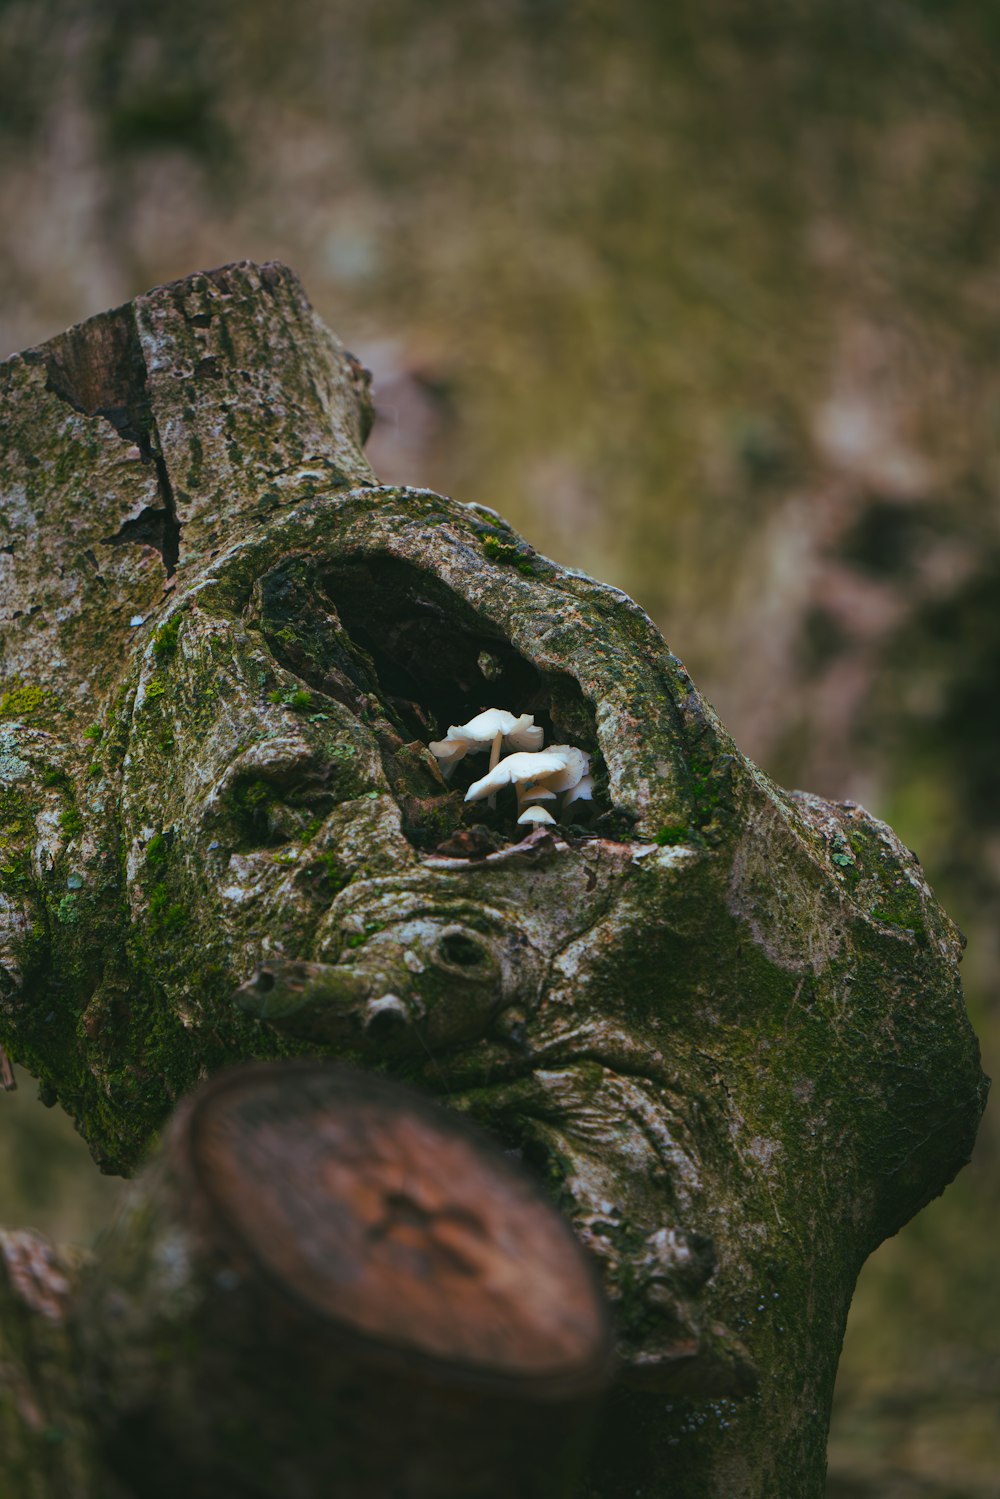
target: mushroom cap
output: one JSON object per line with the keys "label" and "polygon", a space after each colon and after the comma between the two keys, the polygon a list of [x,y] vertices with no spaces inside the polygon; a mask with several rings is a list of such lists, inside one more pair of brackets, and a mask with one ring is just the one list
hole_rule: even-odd
{"label": "mushroom cap", "polygon": [[430,742],[428,747],[433,755],[438,759],[449,764],[461,759],[469,750],[470,746],[462,740],[447,738],[443,740]]}
{"label": "mushroom cap", "polygon": [[573,786],[566,791],[563,798],[563,809],[578,800],[593,800],[593,778],[588,772]]}
{"label": "mushroom cap", "polygon": [[539,825],[550,824],[554,825],[556,820],[544,807],[533,805],[526,808],[517,819],[517,824],[532,824]]}
{"label": "mushroom cap", "polygon": [[[575,786],[589,773],[590,765],[589,756],[581,749],[568,745],[550,746],[548,753],[557,752],[563,757],[562,768],[558,771],[545,773],[542,779],[546,787],[557,792],[564,791]],[[528,778],[533,783],[535,778]]]}
{"label": "mushroom cap", "polygon": [[551,747],[547,749],[535,752],[517,752],[507,756],[482,778],[472,784],[466,794],[466,801],[477,800],[512,783],[538,781],[547,776],[560,773],[565,770],[566,760],[562,751],[567,747]]}
{"label": "mushroom cap", "polygon": [[536,752],[517,752],[502,759],[492,771],[472,784],[466,794],[466,801],[478,800],[512,783],[523,783],[530,787],[559,792],[575,785],[589,772],[589,757],[584,751],[568,745],[556,745]]}
{"label": "mushroom cap", "polygon": [[517,748],[527,751],[540,748],[544,738],[543,728],[533,725],[533,715],[527,714],[516,716],[506,710],[491,708],[475,716],[465,724],[450,726],[444,740],[430,742],[429,749],[446,766],[451,766],[467,754],[481,752],[493,744],[497,735],[501,735]]}
{"label": "mushroom cap", "polygon": [[533,725],[533,715],[523,714],[517,717],[508,711],[493,708],[484,711],[475,716],[464,725],[448,727],[448,739],[457,738],[465,741],[471,745],[486,746],[492,743],[498,733],[505,736],[526,731]]}
{"label": "mushroom cap", "polygon": [[528,721],[523,727],[517,727],[506,733],[505,737],[508,743],[514,750],[533,752],[540,750],[544,742],[544,729],[539,725],[534,725],[533,716],[525,714],[519,722]]}

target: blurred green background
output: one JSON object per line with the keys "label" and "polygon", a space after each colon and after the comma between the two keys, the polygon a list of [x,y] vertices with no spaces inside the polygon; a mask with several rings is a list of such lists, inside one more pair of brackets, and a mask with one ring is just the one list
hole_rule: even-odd
{"label": "blurred green background", "polygon": [[[379,473],[495,506],[546,553],[624,587],[647,607],[745,749],[781,782],[860,801],[896,825],[969,937],[966,986],[989,1072],[1000,1048],[1000,775],[1000,5],[988,0],[370,0],[216,1],[0,0],[0,358],[162,281],[236,258],[281,258],[297,269],[321,314],[374,370],[380,417],[369,450]],[[972,1167],[866,1267],[851,1316],[831,1443],[830,1499],[996,1499],[1000,1494],[999,1125],[988,1113]],[[28,1080],[0,1101],[0,1219],[84,1240],[108,1217],[118,1188],[98,1177],[63,1119],[40,1108]]]}

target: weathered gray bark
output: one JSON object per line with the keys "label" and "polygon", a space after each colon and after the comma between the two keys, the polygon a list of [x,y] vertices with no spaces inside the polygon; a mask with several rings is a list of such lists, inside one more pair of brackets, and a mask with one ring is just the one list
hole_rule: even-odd
{"label": "weathered gray bark", "polygon": [[230,1068],[181,1107],[154,1166],[140,1178],[114,1231],[92,1262],[67,1261],[34,1235],[5,1235],[0,1243],[0,1422],[4,1499],[157,1499],[184,1493],[196,1499],[267,1499],[273,1495],[321,1499],[334,1489],[340,1499],[371,1499],[397,1492],[411,1499],[558,1499],[574,1490],[597,1399],[611,1375],[610,1323],[596,1276],[570,1230],[529,1177],[456,1115],[384,1079],[315,1061]]}
{"label": "weathered gray bark", "polygon": [[[985,1091],[957,977],[961,937],[933,900],[914,856],[861,808],[779,790],[740,754],[642,611],[621,594],[540,558],[493,513],[419,490],[378,488],[359,451],[368,409],[363,374],[318,323],[287,270],[238,266],[160,289],[2,367],[3,730],[0,749],[5,821],[0,1039],[71,1112],[105,1168],[129,1170],[175,1098],[226,1060],[312,1049],[398,1072],[474,1115],[539,1170],[600,1266],[618,1311],[623,1368],[587,1493],[732,1499],[820,1495],[830,1397],[847,1307],[862,1260],[949,1181],[970,1151]],[[592,823],[520,839],[507,812],[470,811],[441,778],[426,742],[487,705],[532,712],[553,738],[590,751],[598,774]]]}

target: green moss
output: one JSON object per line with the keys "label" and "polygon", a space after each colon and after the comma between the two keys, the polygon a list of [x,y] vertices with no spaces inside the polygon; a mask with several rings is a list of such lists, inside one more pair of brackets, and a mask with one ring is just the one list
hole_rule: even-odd
{"label": "green moss", "polygon": [[0,717],[18,717],[35,713],[44,707],[50,695],[46,689],[40,686],[19,684],[10,688],[0,696]]}
{"label": "green moss", "polygon": [[79,912],[77,908],[77,897],[75,893],[69,892],[62,896],[55,909],[56,920],[63,925],[75,925],[79,919]]}
{"label": "green moss", "polygon": [[149,910],[150,916],[155,919],[159,918],[169,901],[169,892],[166,885],[162,882],[155,885],[150,895]]}
{"label": "green moss", "polygon": [[146,863],[149,868],[154,869],[162,867],[168,858],[169,848],[167,841],[162,833],[156,833],[150,841],[146,849]]}
{"label": "green moss", "polygon": [[83,731],[83,739],[99,743],[103,737],[103,729],[100,724],[94,723]]}
{"label": "green moss", "polygon": [[519,545],[503,541],[492,534],[483,538],[482,547],[485,556],[491,561],[505,565],[513,565],[523,576],[536,576],[536,570],[532,560],[533,552],[523,544]]}
{"label": "green moss", "polygon": [[145,695],[147,700],[155,700],[163,696],[166,691],[166,683],[162,677],[157,675],[152,678],[147,686]]}
{"label": "green moss", "polygon": [[74,807],[65,810],[59,817],[59,826],[68,837],[74,837],[82,832],[84,826],[83,819],[78,810]]}
{"label": "green moss", "polygon": [[271,703],[278,704],[291,708],[296,711],[307,711],[313,707],[313,697],[306,689],[295,689],[275,690],[268,694],[268,699]]}
{"label": "green moss", "polygon": [[[901,871],[894,855],[877,834],[861,823],[851,829],[849,846],[853,857],[849,866],[841,866],[849,879],[854,898],[867,907],[869,916],[878,922],[912,932],[918,943],[923,946],[927,940],[926,917],[926,897]],[[836,854],[840,846],[835,837],[833,859],[839,864]]]}
{"label": "green moss", "polygon": [[154,655],[158,662],[166,662],[174,655],[178,642],[178,638],[182,620],[182,613],[178,612],[160,626],[154,634],[152,645]]}
{"label": "green moss", "polygon": [[728,754],[714,754],[702,744],[689,753],[687,760],[688,788],[695,826],[708,835],[710,825],[720,823],[729,798],[732,764],[732,756]]}
{"label": "green moss", "polygon": [[688,827],[681,825],[669,825],[658,830],[654,839],[655,843],[661,846],[672,846],[686,843],[690,837]]}
{"label": "green moss", "polygon": [[364,932],[353,934],[347,938],[345,944],[348,948],[355,949],[364,945],[371,936],[384,929],[386,923],[379,921],[374,921],[366,924]]}
{"label": "green moss", "polygon": [[882,922],[903,927],[910,925],[902,912],[889,910],[877,906],[873,906],[870,913],[873,918]]}
{"label": "green moss", "polygon": [[326,902],[350,882],[352,873],[349,868],[345,868],[335,852],[326,851],[312,857],[299,878],[309,882],[309,888]]}
{"label": "green moss", "polygon": [[927,936],[921,903],[917,900],[908,900],[903,896],[897,909],[878,904],[872,907],[870,913],[873,919],[911,932],[921,945],[926,944]]}
{"label": "green moss", "polygon": [[242,786],[234,798],[247,808],[254,808],[270,804],[273,799],[272,788],[264,781],[259,778]]}
{"label": "green moss", "polygon": [[148,907],[151,930],[158,933],[178,930],[187,920],[184,906],[170,900],[170,893],[166,884],[160,881],[152,890]]}
{"label": "green moss", "polygon": [[12,895],[23,895],[31,888],[31,874],[29,855],[12,852],[5,848],[0,858],[0,888]]}

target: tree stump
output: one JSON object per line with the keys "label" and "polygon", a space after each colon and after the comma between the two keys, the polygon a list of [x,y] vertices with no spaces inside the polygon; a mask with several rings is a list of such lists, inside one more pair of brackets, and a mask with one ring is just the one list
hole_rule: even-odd
{"label": "tree stump", "polygon": [[[242,264],[160,288],[0,367],[2,662],[0,785],[5,799],[0,928],[0,1040],[73,1115],[105,1170],[131,1170],[175,1100],[229,1060],[313,1052],[393,1072],[479,1120],[539,1175],[596,1260],[617,1311],[622,1374],[586,1484],[591,1499],[761,1499],[778,1494],[820,1499],[831,1390],[852,1286],[866,1255],[946,1185],[970,1152],[986,1089],[958,983],[961,936],[933,899],[915,856],[862,808],[779,789],[742,756],[643,612],[621,593],[543,559],[493,512],[413,488],[379,488],[360,451],[370,409],[363,371],[318,322],[291,272]],[[531,714],[552,741],[585,750],[595,773],[591,815],[523,835],[510,801],[466,803],[466,762],[446,782],[428,743],[490,706]]]}

